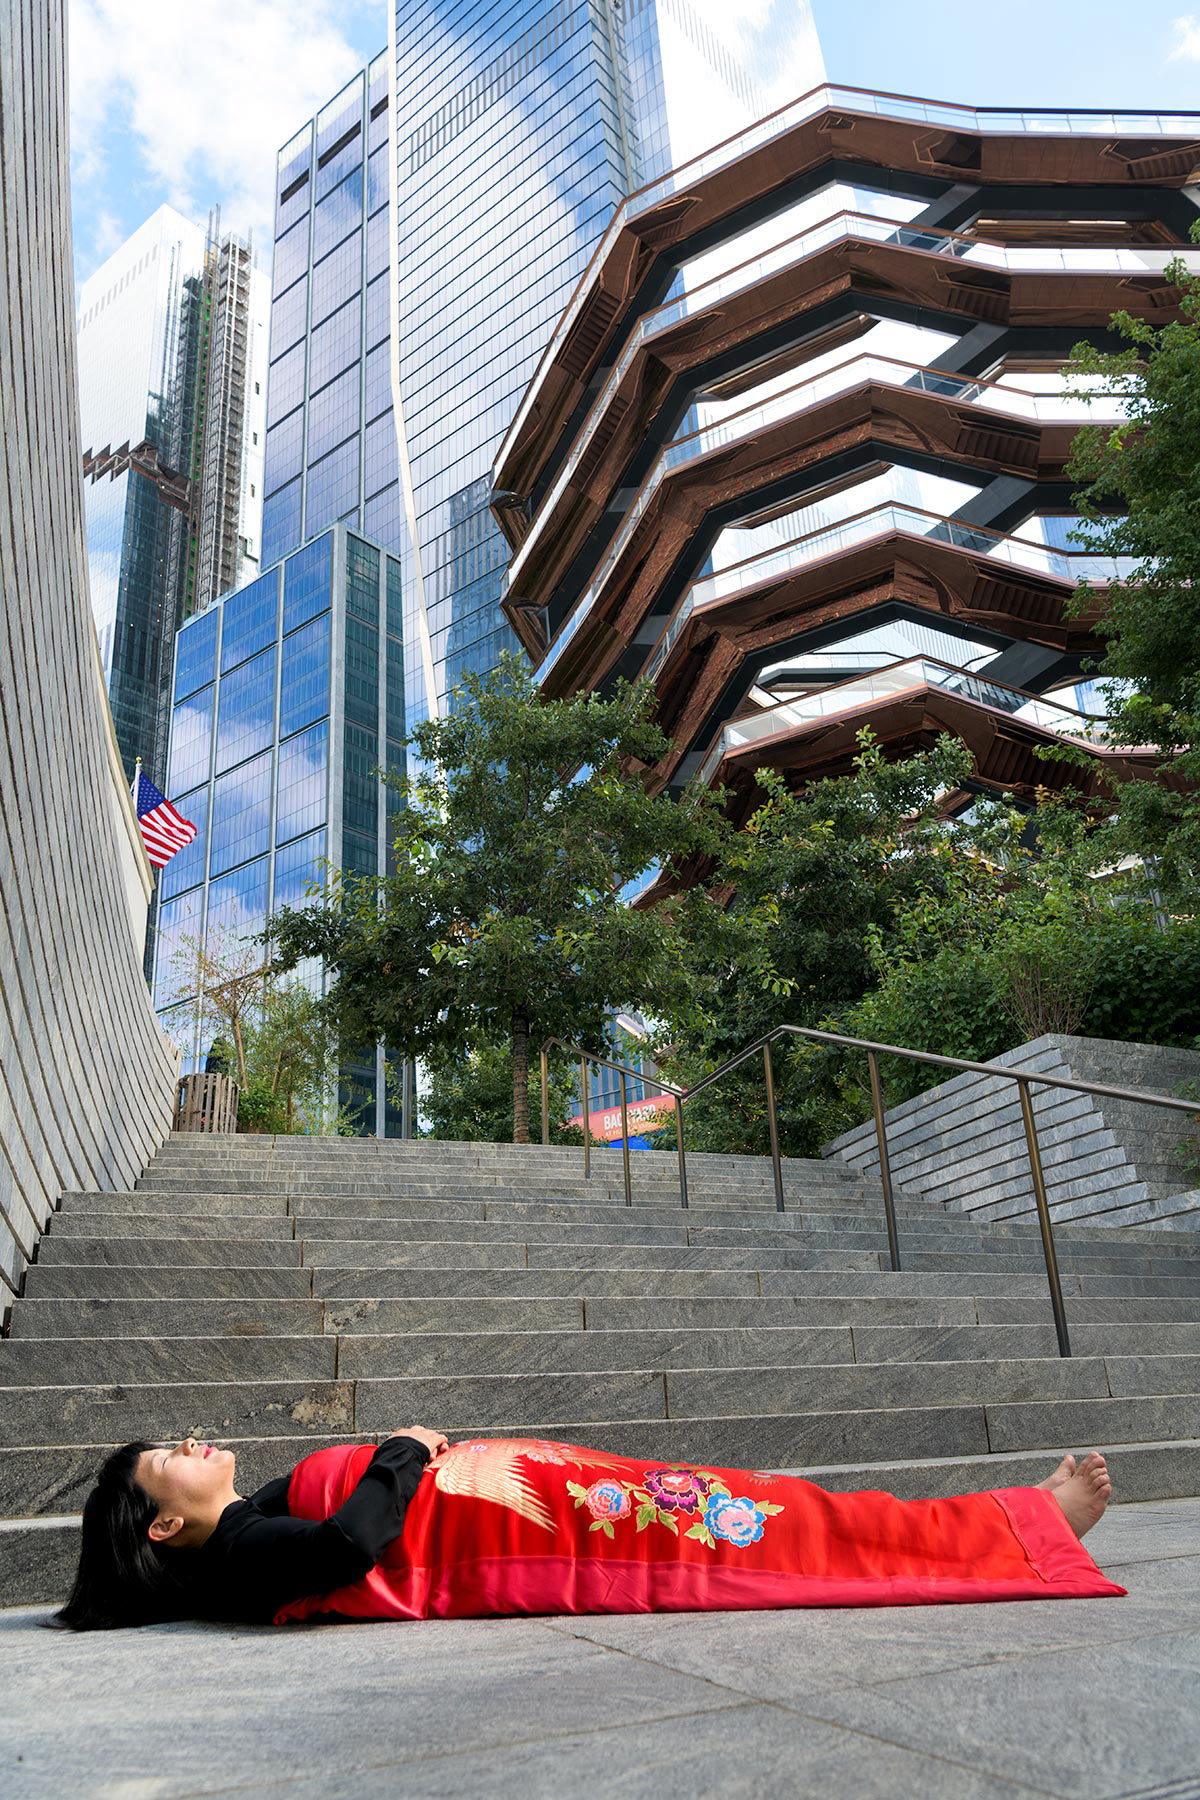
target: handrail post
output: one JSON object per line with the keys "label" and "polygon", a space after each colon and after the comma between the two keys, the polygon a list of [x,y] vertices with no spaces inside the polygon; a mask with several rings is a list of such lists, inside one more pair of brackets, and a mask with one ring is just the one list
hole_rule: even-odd
{"label": "handrail post", "polygon": [[590,1179],[590,1143],[586,1057],[581,1054],[580,1063],[582,1103],[582,1123],[584,1143],[584,1179]]}
{"label": "handrail post", "polygon": [[1020,1099],[1047,1275],[1049,1280],[1052,1306],[1060,1356],[1068,1358],[1072,1355],[1044,1174],[1028,1077],[1016,1076]]}
{"label": "handrail post", "polygon": [[619,1072],[620,1104],[622,1132],[623,1167],[625,1198],[626,1207],[632,1207],[630,1156],[630,1150],[628,1138],[627,1082],[626,1073],[622,1068]]}
{"label": "handrail post", "polygon": [[546,1049],[543,1045],[540,1057],[541,1079],[541,1103],[542,1144],[545,1148],[549,1143],[549,1104],[548,1081],[548,1058]]}
{"label": "handrail post", "polygon": [[681,1208],[689,1209],[684,1133],[683,1096],[676,1094],[677,1147],[677,1153]]}
{"label": "handrail post", "polygon": [[868,1059],[872,1099],[889,1247],[890,1265],[893,1272],[900,1272],[901,1266],[894,1197],[887,1144],[884,1108],[877,1053],[873,1050],[868,1052]]}
{"label": "handrail post", "polygon": [[785,1211],[784,1189],[780,1154],[778,1124],[771,1047],[769,1041],[763,1047],[770,1143],[777,1211]]}

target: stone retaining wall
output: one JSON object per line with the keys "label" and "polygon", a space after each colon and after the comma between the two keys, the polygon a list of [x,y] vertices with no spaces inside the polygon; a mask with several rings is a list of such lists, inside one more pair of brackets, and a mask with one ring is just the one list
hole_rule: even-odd
{"label": "stone retaining wall", "polygon": [[126,798],[101,681],[87,582],[82,517],[68,165],[64,0],[10,0],[0,10],[0,1316],[62,1190],[130,1188],[169,1129],[176,1059],[157,1026],[140,965],[149,872]]}
{"label": "stone retaining wall", "polygon": [[[1200,1225],[1200,1197],[1193,1158],[1200,1158],[1200,1125],[1189,1130],[1188,1118],[1159,1108],[1045,1088],[1033,1089],[1033,1102],[1052,1213],[1058,1219],[1109,1225]],[[1033,1212],[1034,1200],[1017,1087],[1009,1081],[964,1073],[887,1112],[889,1154],[894,1182],[951,1208],[994,1220]],[[994,1059],[995,1066],[1037,1070],[1067,1078],[1175,1095],[1187,1084],[1200,1093],[1200,1053],[1159,1047],[1049,1034]],[[864,1173],[879,1174],[874,1127],[868,1122],[825,1146],[824,1155],[848,1161]]]}

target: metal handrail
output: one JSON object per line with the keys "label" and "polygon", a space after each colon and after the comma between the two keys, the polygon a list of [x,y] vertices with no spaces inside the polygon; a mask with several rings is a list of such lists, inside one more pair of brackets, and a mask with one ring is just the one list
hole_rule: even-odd
{"label": "metal handrail", "polygon": [[[1071,1356],[1070,1340],[1031,1092],[1032,1084],[1128,1102],[1148,1104],[1197,1116],[1198,1103],[1151,1092],[1018,1070],[790,1024],[781,1024],[731,1057],[686,1090],[659,1078],[659,1087],[676,1100],[678,1166],[681,1208],[689,1207],[683,1121],[683,1104],[713,1085],[761,1051],[763,1056],[770,1143],[777,1211],[784,1212],[785,1204],[771,1045],[786,1036],[862,1051],[867,1055],[891,1268],[896,1273],[902,1268],[878,1057],[886,1054],[937,1067],[1013,1081],[1017,1084],[1060,1357]],[[549,1097],[548,1050],[557,1046],[580,1060],[585,1178],[590,1178],[590,1134],[588,1124],[587,1064],[591,1062],[619,1073],[620,1079],[625,1198],[627,1207],[632,1205],[626,1089],[626,1077],[644,1078],[641,1071],[551,1036],[541,1049],[542,1143],[549,1143]]]}

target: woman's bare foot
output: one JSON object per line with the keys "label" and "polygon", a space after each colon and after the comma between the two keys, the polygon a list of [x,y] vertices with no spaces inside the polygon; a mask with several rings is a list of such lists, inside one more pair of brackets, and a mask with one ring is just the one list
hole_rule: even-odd
{"label": "woman's bare foot", "polygon": [[1092,1451],[1065,1479],[1059,1479],[1067,1463],[1074,1459],[1066,1458],[1047,1483],[1041,1484],[1058,1503],[1076,1535],[1081,1539],[1102,1517],[1112,1493],[1112,1484],[1104,1457]]}
{"label": "woman's bare foot", "polygon": [[1076,1459],[1072,1454],[1066,1454],[1053,1473],[1045,1480],[1037,1485],[1042,1490],[1051,1491],[1063,1485],[1076,1473]]}

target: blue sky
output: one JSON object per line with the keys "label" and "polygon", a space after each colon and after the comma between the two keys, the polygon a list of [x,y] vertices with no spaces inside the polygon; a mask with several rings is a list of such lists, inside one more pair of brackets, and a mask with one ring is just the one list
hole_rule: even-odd
{"label": "blue sky", "polygon": [[[288,136],[387,40],[386,0],[81,0],[70,0],[73,178],[77,277],[83,279],[164,200],[203,224],[212,203],[221,205],[224,225],[268,237],[275,152]],[[1135,10],[1124,0],[1081,0],[1005,0],[1003,7],[965,6],[962,0],[812,0],[829,76],[839,83],[983,105],[1200,109],[1200,14],[1181,11],[1180,0],[1145,0]]]}
{"label": "blue sky", "polygon": [[812,0],[829,78],[840,83],[979,105],[1200,110],[1200,11],[1191,13],[1176,0],[1144,0],[1137,6],[1118,0],[1007,0],[996,6],[961,0]]}

